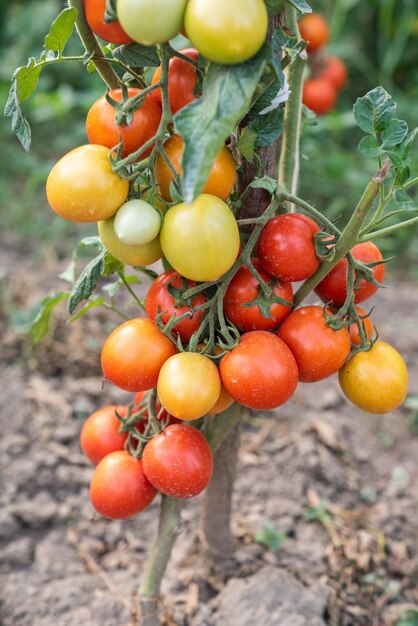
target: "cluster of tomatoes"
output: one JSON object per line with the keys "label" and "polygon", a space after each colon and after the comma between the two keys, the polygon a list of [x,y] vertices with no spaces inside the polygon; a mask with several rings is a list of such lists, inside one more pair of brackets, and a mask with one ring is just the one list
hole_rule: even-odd
{"label": "cluster of tomatoes", "polygon": [[302,17],[299,23],[301,37],[308,42],[307,47],[310,75],[304,82],[303,89],[303,103],[310,109],[318,115],[326,114],[335,107],[339,92],[345,84],[347,79],[347,70],[343,61],[335,56],[327,55],[325,47],[329,40],[329,29],[326,20],[318,13],[313,12]]}

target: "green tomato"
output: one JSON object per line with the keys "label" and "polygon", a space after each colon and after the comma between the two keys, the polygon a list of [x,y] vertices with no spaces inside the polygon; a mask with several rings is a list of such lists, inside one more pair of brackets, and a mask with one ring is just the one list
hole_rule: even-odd
{"label": "green tomato", "polygon": [[254,56],[261,47],[266,38],[268,23],[268,14],[264,0],[189,0],[185,16],[185,28],[189,39],[197,50],[209,60],[224,64],[235,64],[240,63]]}
{"label": "green tomato", "polygon": [[138,43],[145,45],[151,45],[165,42],[177,35],[182,27],[187,0],[117,0],[116,8],[119,21],[122,27],[129,36]]}
{"label": "green tomato", "polygon": [[161,227],[161,218],[159,213],[148,203],[139,199],[133,199],[122,205],[115,215],[114,224],[115,234],[122,243],[133,246],[136,245],[143,245],[149,243],[157,237]]}
{"label": "green tomato", "polygon": [[149,265],[159,260],[162,256],[162,252],[159,235],[152,241],[144,245],[128,245],[122,242],[116,235],[114,227],[115,216],[108,219],[98,222],[98,227],[99,235],[103,244],[113,257],[125,264],[133,266],[142,266]]}

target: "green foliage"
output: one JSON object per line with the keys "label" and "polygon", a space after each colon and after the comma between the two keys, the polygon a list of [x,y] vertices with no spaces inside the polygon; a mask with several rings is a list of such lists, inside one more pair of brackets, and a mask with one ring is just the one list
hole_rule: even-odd
{"label": "green foliage", "polygon": [[48,332],[51,315],[56,306],[65,299],[68,298],[68,292],[58,292],[50,296],[45,297],[37,306],[34,311],[32,318],[28,325],[28,333],[32,341],[35,345],[40,343],[44,338]]}
{"label": "green foliage", "polygon": [[322,523],[332,522],[332,515],[329,511],[327,501],[322,498],[317,506],[308,506],[304,514],[304,520],[309,522],[312,521],[318,521]]}
{"label": "green foliage", "polygon": [[411,610],[406,611],[406,613],[397,620],[396,625],[397,626],[418,626],[418,610],[414,609],[409,609]]}
{"label": "green foliage", "polygon": [[265,546],[269,550],[272,552],[276,552],[278,549],[288,538],[286,534],[282,532],[278,531],[274,523],[270,520],[266,520],[263,524],[262,530],[258,532],[254,535],[254,540],[255,542]]}

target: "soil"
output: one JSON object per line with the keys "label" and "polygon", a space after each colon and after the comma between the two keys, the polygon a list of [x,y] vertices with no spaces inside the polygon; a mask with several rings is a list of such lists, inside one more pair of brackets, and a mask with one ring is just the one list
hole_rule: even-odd
{"label": "soil", "polygon": [[[199,596],[195,565],[200,546],[196,536],[199,511],[198,499],[189,502],[183,512],[183,531],[176,545],[162,593],[162,609],[166,625],[191,626],[355,626],[392,626],[409,609],[418,607],[418,437],[408,421],[412,414],[405,408],[381,417],[366,415],[346,403],[334,378],[315,385],[301,385],[290,402],[275,412],[245,417],[234,501],[233,530],[237,545],[229,580],[207,579],[211,593]],[[42,295],[64,287],[57,276],[65,266],[53,258],[37,264],[10,242],[1,244],[2,296],[0,319],[2,325],[0,418],[1,422],[0,570],[1,626],[126,626],[135,624],[136,592],[148,549],[157,528],[158,501],[135,519],[126,522],[108,521],[94,513],[87,494],[92,468],[80,451],[78,438],[84,417],[104,404],[129,402],[130,396],[108,385],[102,390],[99,363],[100,346],[117,318],[97,310],[69,326],[65,306],[60,309],[47,340],[35,350],[17,325]],[[410,372],[410,395],[418,395],[417,285],[400,283],[393,275],[388,281],[392,288],[382,290],[374,300],[374,319],[382,339],[394,344],[406,359]],[[262,530],[269,547],[258,541]]]}

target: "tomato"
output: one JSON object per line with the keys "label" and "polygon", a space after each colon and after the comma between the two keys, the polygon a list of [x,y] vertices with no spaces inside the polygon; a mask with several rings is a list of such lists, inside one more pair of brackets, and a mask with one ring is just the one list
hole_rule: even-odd
{"label": "tomato", "polygon": [[105,219],[113,215],[126,200],[129,190],[129,182],[119,176],[112,170],[109,160],[110,149],[97,145],[85,145],[77,148],[68,153],[57,162],[50,171],[46,184],[46,191],[49,204],[56,213],[67,220],[82,223],[94,222]]}
{"label": "tomato", "polygon": [[[223,147],[217,156],[213,164],[206,182],[202,193],[214,195],[224,200],[229,196],[236,182],[236,163],[231,153],[227,147]],[[155,165],[155,172],[156,180],[160,195],[166,201],[171,201],[170,188],[170,182],[174,178],[170,170],[160,153],[157,157]],[[182,172],[181,164],[184,147],[182,138],[178,135],[172,135],[163,145],[164,150],[175,171],[181,176]]]}
{"label": "tomato", "polygon": [[[258,282],[246,266],[241,266],[228,286],[224,299],[224,312],[227,318],[239,329],[243,331],[260,330],[272,330],[291,312],[293,300],[293,292],[291,284],[274,280],[261,269],[258,261],[254,259],[253,264],[263,280],[268,284],[273,283],[273,295],[287,301],[288,305],[276,303],[269,304],[267,298],[263,298],[263,292]],[[262,298],[262,306],[258,304],[248,305],[258,298]]]}
{"label": "tomato", "polygon": [[264,43],[267,34],[268,20],[267,10],[263,0],[213,0],[189,0],[185,16],[185,28],[188,37],[197,50],[209,60],[225,64],[233,64],[240,63],[254,56]]}
{"label": "tomato", "polygon": [[157,388],[158,396],[163,407],[172,415],[183,420],[192,420],[197,419],[210,412],[215,403],[219,398],[221,390],[221,383],[217,367],[209,357],[197,353],[183,352],[173,356],[164,363],[159,373]]}
{"label": "tomato", "polygon": [[120,325],[109,335],[104,344],[101,356],[101,363],[104,376],[118,387],[127,391],[141,391],[150,389],[156,386],[160,370],[164,362],[171,356],[175,354],[177,350],[173,343],[165,336],[150,319],[135,318]]}
{"label": "tomato", "polygon": [[278,335],[288,346],[296,360],[299,371],[299,381],[304,382],[315,382],[329,377],[343,366],[350,352],[351,346],[350,336],[346,327],[339,330],[334,330],[327,325],[325,316],[322,307],[316,306],[306,306],[295,310],[285,319],[279,330]]}
{"label": "tomato", "polygon": [[329,39],[329,30],[328,25],[324,18],[318,13],[312,12],[314,13],[307,14],[302,17],[299,22],[299,28],[302,39],[308,42],[307,49],[308,52],[313,52],[325,46]]}
{"label": "tomato", "polygon": [[214,406],[210,409],[209,414],[213,415],[217,415],[226,411],[234,402],[234,400],[222,385],[220,395],[217,401]]}
{"label": "tomato", "polygon": [[158,236],[161,226],[161,217],[158,211],[155,210],[153,206],[143,200],[138,199],[134,199],[125,203],[117,212],[114,219],[114,230],[117,237],[124,244],[135,246],[142,246],[150,243]]}
{"label": "tomato", "polygon": [[228,393],[238,402],[251,409],[273,409],[285,403],[293,394],[298,384],[298,371],[295,359],[285,343],[273,334],[265,331],[252,331],[243,335],[239,344],[220,360],[220,371],[222,383]]}
{"label": "tomato", "polygon": [[213,471],[213,456],[210,446],[202,433],[193,427],[183,424],[174,424],[166,428],[158,435],[151,439],[145,447],[143,454],[143,463],[144,471],[149,481],[161,492],[171,497],[180,498],[190,498],[197,495],[206,488],[210,481]]}
{"label": "tomato", "polygon": [[303,86],[303,91],[302,100],[304,105],[305,105],[317,115],[322,115],[327,113],[334,108],[337,101],[337,91],[334,85],[326,78],[320,76],[318,77],[305,80]]}
{"label": "tomato", "polygon": [[235,218],[229,207],[220,199],[212,195],[202,194],[189,204],[182,203],[169,209],[165,217],[160,236],[163,253],[172,267],[184,277],[200,282],[216,280],[231,268],[239,253],[240,242],[238,226]]}
{"label": "tomato", "polygon": [[90,487],[90,497],[93,505],[100,514],[111,519],[127,519],[139,513],[151,503],[156,494],[156,489],[146,478],[141,460],[135,458],[125,451],[115,451],[104,457],[97,466],[93,475]]}
{"label": "tomato", "polygon": [[316,233],[320,232],[319,226],[310,218],[304,215],[295,213],[288,213],[270,219],[263,229],[258,240],[257,255],[262,269],[270,275],[285,281],[299,281],[304,280],[314,274],[320,265],[320,260],[316,255],[314,238]]}
{"label": "tomato", "polygon": [[160,243],[160,240],[158,236],[152,241],[142,246],[128,245],[122,242],[116,235],[114,226],[115,216],[98,223],[98,230],[100,238],[104,246],[114,258],[125,264],[133,266],[145,266],[153,263],[159,260],[163,255]]}
{"label": "tomato", "polygon": [[[366,338],[369,342],[373,335],[373,324],[370,317],[366,317],[366,312],[360,307],[356,307],[356,310],[361,319]],[[357,323],[354,322],[348,327],[351,339],[352,344],[357,345],[361,345],[361,339]]]}
{"label": "tomato", "polygon": [[[337,305],[344,304],[347,294],[347,281],[348,261],[345,256],[334,267],[315,289],[318,296],[325,302],[332,302]],[[374,243],[370,242],[366,242],[358,244],[352,248],[351,253],[356,260],[365,263],[374,263],[383,261],[383,257],[380,251]],[[378,290],[378,286],[367,280],[362,278],[358,286],[354,291],[354,297],[355,303],[360,303],[372,296]],[[381,284],[384,278],[385,270],[384,264],[382,263],[373,267],[373,278]]]}
{"label": "tomato", "polygon": [[207,299],[205,295],[201,293],[196,295],[191,301],[186,304],[175,307],[175,299],[168,289],[170,285],[175,289],[184,291],[195,286],[195,282],[189,281],[173,270],[169,270],[160,275],[151,285],[148,291],[145,302],[145,308],[147,316],[154,321],[155,321],[159,312],[161,315],[161,321],[166,325],[173,315],[177,317],[189,312],[189,316],[180,322],[173,328],[173,332],[178,334],[183,342],[188,342],[193,334],[199,327],[205,311],[194,312],[195,308],[204,303]]}
{"label": "tomato", "polygon": [[96,465],[108,454],[112,452],[124,449],[124,445],[127,439],[127,433],[120,432],[121,423],[116,415],[116,413],[121,417],[125,417],[128,411],[128,406],[117,406],[111,405],[98,410],[91,414],[84,423],[81,431],[80,442],[82,450],[85,455],[92,463]]}
{"label": "tomato", "polygon": [[86,19],[92,31],[98,36],[108,42],[115,44],[129,44],[133,41],[124,31],[117,20],[107,24],[104,19],[106,7],[106,0],[84,0],[84,9]]}
{"label": "tomato", "polygon": [[[174,57],[169,60],[168,83],[168,88],[170,108],[173,115],[179,110],[197,98],[194,93],[197,82],[197,72],[194,66],[178,57]],[[193,48],[179,50],[180,53],[197,62],[199,55],[198,51]],[[161,77],[161,66],[159,66],[155,72],[151,82],[153,85],[160,81]],[[152,92],[158,102],[162,107],[162,97],[161,88]]]}
{"label": "tomato", "polygon": [[340,90],[345,84],[347,80],[347,69],[343,61],[338,58],[334,56],[326,56],[324,64],[324,68],[319,75],[332,83],[336,89]]}
{"label": "tomato", "polygon": [[[161,110],[152,93],[146,95],[142,104],[132,115],[132,119],[129,125],[117,125],[115,120],[116,110],[107,100],[105,96],[100,97],[91,107],[86,118],[86,132],[89,143],[102,145],[113,149],[122,139],[123,143],[122,158],[136,151],[156,134],[161,120]],[[109,92],[110,98],[117,102],[122,102],[122,89],[117,89]],[[142,89],[128,88],[129,99],[141,93]],[[153,145],[141,154],[140,159],[147,157],[151,153]]]}
{"label": "tomato", "polygon": [[381,341],[376,341],[370,350],[356,353],[339,372],[339,380],[341,388],[346,397],[356,406],[367,412],[375,414],[383,414],[398,408],[403,402],[406,396],[408,387],[408,371],[405,363],[398,351],[388,344]]}
{"label": "tomato", "polygon": [[184,11],[188,0],[117,0],[116,8],[119,21],[124,29],[132,39],[141,44],[145,45],[149,45],[166,42],[178,34],[183,25]]}

